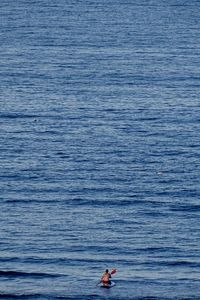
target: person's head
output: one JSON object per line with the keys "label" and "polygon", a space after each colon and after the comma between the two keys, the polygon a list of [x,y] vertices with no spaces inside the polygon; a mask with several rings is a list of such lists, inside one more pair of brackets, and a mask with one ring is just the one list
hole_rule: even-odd
{"label": "person's head", "polygon": [[109,271],[107,268],[105,272],[108,273]]}

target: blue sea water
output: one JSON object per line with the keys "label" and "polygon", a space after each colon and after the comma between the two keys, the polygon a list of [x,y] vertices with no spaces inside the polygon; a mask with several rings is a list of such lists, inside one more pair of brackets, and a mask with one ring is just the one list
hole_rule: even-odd
{"label": "blue sea water", "polygon": [[[200,2],[196,0],[81,0],[0,0],[0,37],[0,197],[0,299],[11,299],[128,300],[133,299],[200,299],[200,104]],[[105,268],[117,268],[118,272],[113,276],[116,286],[109,290],[100,289],[97,284]]]}

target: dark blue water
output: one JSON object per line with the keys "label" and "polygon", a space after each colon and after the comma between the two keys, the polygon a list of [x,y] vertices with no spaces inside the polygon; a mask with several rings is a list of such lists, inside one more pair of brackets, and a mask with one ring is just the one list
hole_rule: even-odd
{"label": "dark blue water", "polygon": [[[111,299],[115,300],[140,299],[200,299],[200,97],[200,34],[200,2],[196,0],[99,0],[47,0],[1,0],[0,7],[1,30],[0,37],[0,227],[0,299],[51,299],[94,300]],[[118,272],[113,278],[117,286],[107,291],[96,286],[105,268],[117,268]]]}

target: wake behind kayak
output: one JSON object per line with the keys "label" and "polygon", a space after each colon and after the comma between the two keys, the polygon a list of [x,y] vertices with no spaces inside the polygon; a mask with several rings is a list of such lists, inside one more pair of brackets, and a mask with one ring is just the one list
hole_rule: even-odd
{"label": "wake behind kayak", "polygon": [[116,285],[115,282],[111,281],[111,283],[110,284],[106,284],[106,285],[102,283],[101,283],[100,287],[103,288],[109,289],[110,288],[114,287]]}

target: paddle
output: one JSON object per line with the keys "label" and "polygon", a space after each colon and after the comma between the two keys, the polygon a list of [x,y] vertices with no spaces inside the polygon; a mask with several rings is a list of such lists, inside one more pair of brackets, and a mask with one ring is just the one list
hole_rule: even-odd
{"label": "paddle", "polygon": [[111,275],[114,275],[117,271],[117,269],[113,269],[111,272]]}
{"label": "paddle", "polygon": [[[117,270],[118,269],[114,269],[109,273],[112,275],[116,274]],[[101,283],[101,279],[100,281],[97,285],[97,286]]]}

